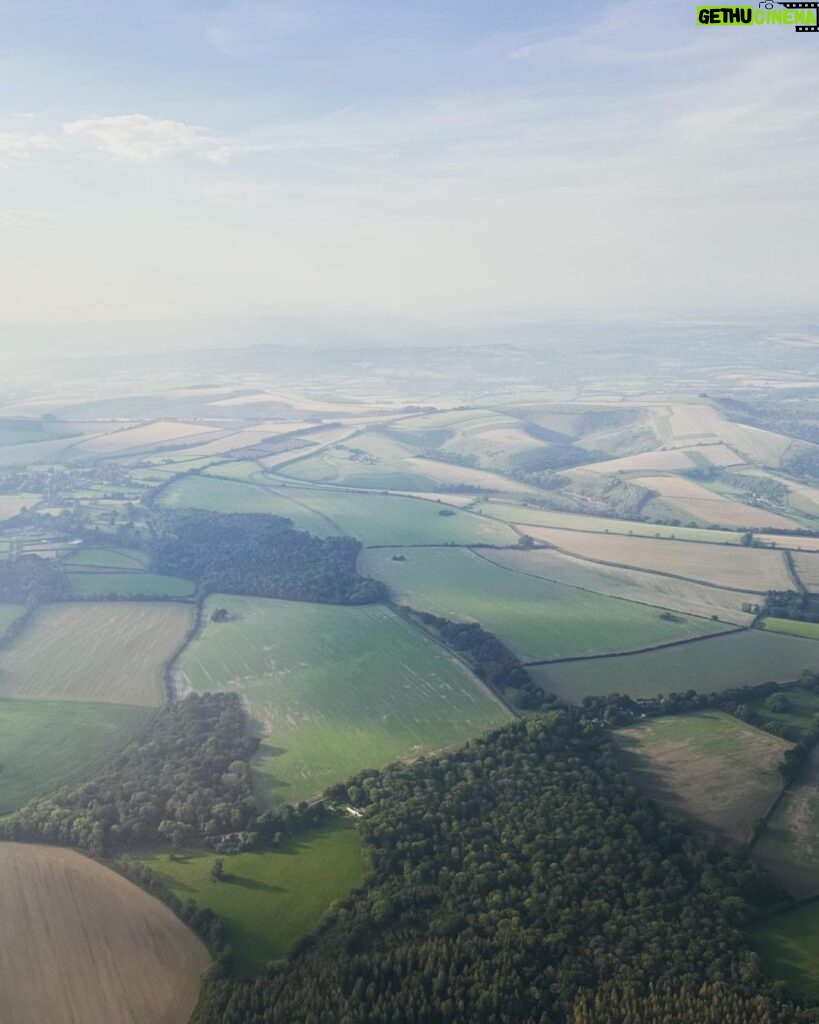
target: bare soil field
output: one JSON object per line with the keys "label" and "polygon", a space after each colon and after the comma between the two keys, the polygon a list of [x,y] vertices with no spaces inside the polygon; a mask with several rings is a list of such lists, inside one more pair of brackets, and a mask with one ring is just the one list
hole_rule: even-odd
{"label": "bare soil field", "polygon": [[186,1024],[196,1003],[201,975],[209,964],[209,955],[203,944],[166,906],[109,869],[76,852],[48,846],[4,843],[0,844],[0,872],[3,878],[3,912],[0,922],[0,989],[3,993],[0,1019],[12,1024]]}
{"label": "bare soil field", "polygon": [[33,699],[86,701],[159,707],[164,697],[162,674],[164,665],[183,640],[191,621],[191,607],[182,603],[118,601],[50,605],[38,610],[34,617],[8,647],[0,651],[0,696]]}
{"label": "bare soil field", "polygon": [[616,739],[626,753],[628,762],[642,783],[655,798],[674,809],[689,815],[735,841],[746,842],[751,837],[755,821],[766,813],[780,792],[781,778],[776,767],[790,743],[719,712],[705,712],[697,714],[656,718],[616,732]]}
{"label": "bare soil field", "polygon": [[531,528],[531,535],[575,556],[623,566],[664,573],[713,584],[718,587],[755,592],[792,589],[793,583],[781,552],[733,545],[722,545],[597,533],[589,533],[544,527]]}
{"label": "bare soil field", "polygon": [[665,499],[683,511],[701,520],[719,525],[747,528],[775,528],[792,530],[799,528],[797,523],[783,516],[724,497],[689,479],[671,476],[637,477],[633,482],[657,492]]}
{"label": "bare soil field", "polygon": [[483,552],[482,556],[496,564],[520,572],[613,597],[618,597],[674,611],[706,617],[717,615],[722,622],[750,627],[755,615],[742,611],[742,605],[750,600],[762,603],[762,593],[752,597],[747,594],[653,573],[627,568],[620,568],[587,561],[553,550],[520,551],[502,550],[495,552]]}
{"label": "bare soil field", "polygon": [[121,452],[158,445],[170,444],[184,438],[194,439],[198,436],[213,432],[215,428],[209,426],[171,421],[158,421],[129,429],[121,430],[88,440],[77,446],[76,451],[84,453],[106,455],[114,455]]}

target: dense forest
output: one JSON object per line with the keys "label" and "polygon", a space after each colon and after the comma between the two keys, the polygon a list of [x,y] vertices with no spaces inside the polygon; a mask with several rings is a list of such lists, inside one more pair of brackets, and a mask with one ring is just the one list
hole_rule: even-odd
{"label": "dense forest", "polygon": [[457,623],[426,612],[416,612],[408,606],[402,606],[400,610],[406,615],[417,617],[428,629],[432,629],[445,644],[465,657],[478,677],[487,683],[514,706],[521,709],[534,710],[541,708],[545,700],[543,690],[534,684],[528,672],[517,657],[493,634],[485,630],[477,623]]}
{"label": "dense forest", "polygon": [[366,809],[361,828],[372,871],[363,887],[333,907],[318,932],[298,945],[287,963],[252,981],[213,976],[206,982],[194,1020],[198,1024],[565,1024],[791,1024],[819,1020],[814,1011],[795,1006],[764,975],[740,932],[766,902],[778,899],[766,876],[741,852],[730,850],[670,819],[639,792],[621,767],[606,732],[562,711],[511,725],[452,754],[362,774],[345,796]]}
{"label": "dense forest", "polygon": [[190,695],[180,702],[163,706],[150,724],[150,730],[133,741],[92,780],[81,785],[63,788],[48,798],[36,799],[0,824],[0,837],[23,841],[42,841],[73,846],[98,854],[135,844],[159,842],[176,845],[203,833],[212,835],[246,827],[254,821],[256,810],[251,787],[249,761],[258,747],[258,739],[248,735],[240,698],[235,694]]}
{"label": "dense forest", "polygon": [[293,528],[291,520],[264,514],[224,514],[191,509],[180,510],[156,510],[150,550],[152,571],[195,580],[207,591],[330,603],[361,604],[376,602],[385,598],[385,587],[379,582],[358,576],[355,563],[361,546],[357,540],[347,537],[320,538]]}
{"label": "dense forest", "polygon": [[33,554],[27,554],[8,561],[0,562],[0,601],[22,603],[31,606],[47,601],[58,601],[68,598],[70,591],[70,582],[65,570],[54,560],[45,559]]}
{"label": "dense forest", "polygon": [[814,595],[798,591],[767,591],[761,611],[761,615],[808,622],[819,622],[819,603]]}

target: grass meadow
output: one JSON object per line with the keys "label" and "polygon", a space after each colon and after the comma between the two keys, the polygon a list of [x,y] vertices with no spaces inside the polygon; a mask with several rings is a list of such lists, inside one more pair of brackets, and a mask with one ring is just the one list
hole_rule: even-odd
{"label": "grass meadow", "polygon": [[126,744],[133,735],[144,726],[151,713],[147,708],[94,703],[15,700],[0,700],[0,814],[8,813],[35,797],[47,794],[63,785],[81,781]]}
{"label": "grass meadow", "polygon": [[[266,802],[293,802],[313,795],[365,767],[381,767],[394,760],[455,745],[509,720],[510,713],[474,681],[465,668],[421,631],[383,606],[348,607],[220,595],[213,595],[206,602],[204,632],[186,649],[178,669],[180,683],[198,692],[236,690],[244,696],[264,738],[255,762],[258,794]],[[207,621],[213,607],[227,608],[230,621],[218,623]]]}
{"label": "grass meadow", "polygon": [[458,621],[476,621],[507,644],[524,662],[631,649],[695,636],[725,628],[724,624],[684,615],[664,620],[656,608],[617,598],[608,597],[499,567],[467,549],[406,549],[401,552],[406,561],[394,561],[395,549],[365,551],[360,558],[360,571],[385,581],[397,602]]}
{"label": "grass meadow", "polygon": [[247,852],[223,857],[227,879],[215,882],[210,873],[215,856],[210,852],[194,851],[173,860],[165,852],[140,857],[181,900],[194,899],[198,906],[211,908],[222,919],[238,972],[250,974],[260,971],[268,962],[281,959],[296,940],[314,929],[332,903],[361,883],[363,876],[362,854],[358,831],[347,822],[319,830],[306,831],[286,838],[281,847],[273,851]]}

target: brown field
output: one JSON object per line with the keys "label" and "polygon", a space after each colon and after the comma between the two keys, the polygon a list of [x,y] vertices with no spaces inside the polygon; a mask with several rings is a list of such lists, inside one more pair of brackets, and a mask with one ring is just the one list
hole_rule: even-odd
{"label": "brown field", "polygon": [[6,520],[18,515],[22,508],[30,508],[41,500],[41,495],[28,493],[26,494],[0,495],[0,521]]}
{"label": "brown field", "polygon": [[793,585],[781,552],[733,545],[721,545],[575,531],[544,527],[527,527],[525,531],[538,540],[544,541],[561,550],[577,556],[622,566],[671,574],[728,588],[757,593],[762,591],[792,589]]}
{"label": "brown field", "polygon": [[0,848],[0,872],[3,878],[3,913],[0,922],[0,988],[3,992],[0,1019],[10,1024],[186,1024],[196,1004],[201,976],[209,964],[209,954],[199,939],[163,904],[109,869],[73,851],[47,846],[1,843]]}
{"label": "brown field", "polygon": [[39,610],[20,635],[0,653],[0,696],[33,699],[90,701],[151,707],[160,705],[164,698],[162,675],[164,665],[183,640],[191,622],[191,606],[173,602],[130,602],[120,601],[49,605]]}
{"label": "brown field", "polygon": [[799,525],[786,517],[727,498],[691,480],[680,477],[666,476],[637,477],[633,482],[657,492],[665,499],[683,511],[701,520],[719,525],[747,528],[777,528],[793,530]]}
{"label": "brown field", "polygon": [[763,594],[751,595],[694,582],[627,568],[619,568],[576,558],[554,550],[538,550],[532,551],[501,550],[482,553],[482,557],[505,568],[602,594],[648,604],[658,608],[707,617],[716,615],[725,623],[749,627],[755,616],[742,611],[742,603],[750,601],[762,602]]}
{"label": "brown field", "polygon": [[819,552],[795,552],[792,556],[797,575],[805,587],[809,590],[815,593],[819,593]]}
{"label": "brown field", "polygon": [[747,842],[751,837],[755,821],[766,813],[780,792],[781,780],[776,766],[791,744],[720,712],[704,712],[696,714],[655,718],[616,732],[616,739],[626,753],[627,762],[652,796],[674,809],[691,816],[737,842]]}
{"label": "brown field", "polygon": [[215,428],[202,425],[161,420],[133,428],[116,431],[85,441],[76,447],[76,451],[105,455],[158,445],[170,444],[185,438],[193,440],[199,435],[214,432]]}

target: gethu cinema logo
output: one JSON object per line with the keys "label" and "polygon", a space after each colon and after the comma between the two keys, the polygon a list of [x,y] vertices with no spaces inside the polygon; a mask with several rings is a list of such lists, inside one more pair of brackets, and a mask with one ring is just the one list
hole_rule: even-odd
{"label": "gethu cinema logo", "polygon": [[697,19],[699,24],[716,25],[793,25],[797,32],[819,32],[819,19],[817,15],[819,8],[819,0],[809,0],[809,2],[783,2],[779,1],[776,5],[770,0],[761,0],[756,7],[697,7]]}

